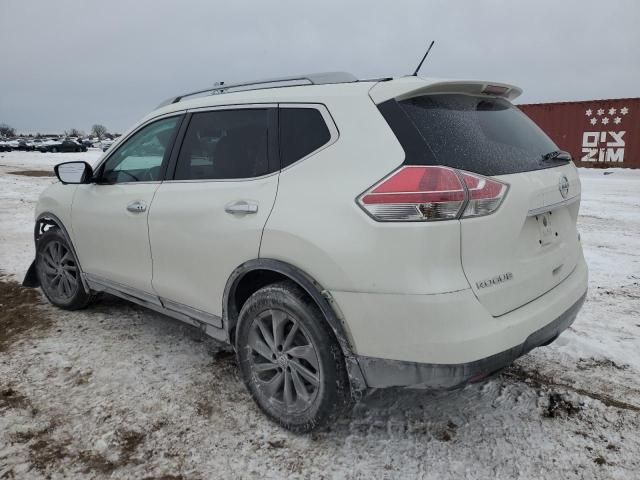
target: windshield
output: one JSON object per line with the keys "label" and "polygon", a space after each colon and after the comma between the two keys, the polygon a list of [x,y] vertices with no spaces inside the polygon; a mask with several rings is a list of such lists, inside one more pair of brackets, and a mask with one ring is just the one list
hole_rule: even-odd
{"label": "windshield", "polygon": [[[474,96],[462,94],[439,94],[412,98],[396,103],[404,113],[405,123],[407,116],[415,131],[412,139],[423,142],[422,148],[404,148],[407,155],[405,164],[431,164],[444,165],[486,175],[498,175],[516,173],[551,167],[567,163],[567,158],[544,159],[544,155],[559,149],[542,130],[522,112],[506,100],[499,98]],[[381,110],[395,131],[393,123],[400,119],[397,115],[394,121],[386,115],[381,104]],[[406,136],[398,135],[402,144]]]}

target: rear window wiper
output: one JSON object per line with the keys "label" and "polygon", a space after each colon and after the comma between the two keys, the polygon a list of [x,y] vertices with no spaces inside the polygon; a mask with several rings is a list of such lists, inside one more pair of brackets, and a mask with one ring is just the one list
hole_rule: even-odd
{"label": "rear window wiper", "polygon": [[543,155],[542,156],[542,160],[544,161],[555,160],[564,160],[569,161],[571,160],[571,156],[568,152],[560,150],[556,150]]}

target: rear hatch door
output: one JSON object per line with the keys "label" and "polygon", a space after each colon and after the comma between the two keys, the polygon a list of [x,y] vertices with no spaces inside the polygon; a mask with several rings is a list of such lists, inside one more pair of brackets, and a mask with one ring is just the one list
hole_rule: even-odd
{"label": "rear hatch door", "polygon": [[[445,91],[392,99],[378,105],[406,151],[405,165],[442,165],[496,179],[508,185],[508,190],[498,209],[487,215],[461,219],[461,257],[463,269],[471,287],[479,300],[493,316],[500,316],[525,304],[553,288],[573,271],[581,253],[576,226],[580,189],[577,170],[567,155],[551,155],[559,149],[548,136],[508,100],[499,96]],[[446,91],[446,85],[438,87]]]}
{"label": "rear hatch door", "polygon": [[[570,164],[562,167],[495,177],[509,185],[509,190],[503,203],[494,214],[483,217],[463,219],[461,223],[461,252],[464,271],[476,296],[493,316],[499,316],[519,307],[544,294],[565,279],[574,269],[579,257],[580,249],[576,227],[580,183],[575,167]],[[566,199],[561,193],[560,185],[567,191]]]}

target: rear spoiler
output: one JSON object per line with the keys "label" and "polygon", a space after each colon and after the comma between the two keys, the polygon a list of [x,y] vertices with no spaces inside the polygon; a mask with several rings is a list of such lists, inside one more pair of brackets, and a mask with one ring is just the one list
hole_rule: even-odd
{"label": "rear spoiler", "polygon": [[402,100],[418,96],[437,93],[459,93],[475,95],[484,95],[504,98],[512,101],[522,93],[522,89],[513,85],[497,82],[454,80],[448,80],[414,77],[403,77],[389,81],[376,83],[369,91],[369,95],[375,104],[379,104],[391,99]]}

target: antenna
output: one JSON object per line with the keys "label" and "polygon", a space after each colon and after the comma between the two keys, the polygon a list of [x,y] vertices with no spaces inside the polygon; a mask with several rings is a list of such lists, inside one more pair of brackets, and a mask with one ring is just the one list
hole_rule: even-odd
{"label": "antenna", "polygon": [[423,64],[423,63],[431,50],[435,42],[436,41],[431,41],[431,42],[427,50],[419,64],[416,69],[412,75],[413,76],[417,76],[418,73]]}

